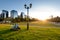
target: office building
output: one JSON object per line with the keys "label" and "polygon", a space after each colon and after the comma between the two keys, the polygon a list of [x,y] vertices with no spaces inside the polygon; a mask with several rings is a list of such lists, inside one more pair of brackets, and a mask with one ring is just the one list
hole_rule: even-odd
{"label": "office building", "polygon": [[6,10],[2,10],[1,17],[4,18],[8,18],[9,14],[8,16],[8,11]]}
{"label": "office building", "polygon": [[11,18],[15,18],[18,17],[18,12],[16,10],[12,10],[10,14],[11,14]]}

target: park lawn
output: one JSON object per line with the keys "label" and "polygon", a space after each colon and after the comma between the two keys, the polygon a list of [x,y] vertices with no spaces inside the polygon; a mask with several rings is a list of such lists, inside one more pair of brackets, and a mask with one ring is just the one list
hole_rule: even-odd
{"label": "park lawn", "polygon": [[[47,25],[45,22],[44,26],[41,22],[41,25],[40,23],[36,24],[41,26],[39,27],[35,26],[37,27],[34,27],[30,25],[30,29],[28,30],[26,30],[26,26],[24,25],[19,24],[21,25],[19,25],[21,29],[21,30],[16,31],[12,31],[10,30],[11,26],[11,24],[0,24],[0,40],[60,40],[60,28],[57,26],[50,24],[47,23]],[[48,27],[45,28],[46,25]],[[41,27],[42,25],[44,28]],[[55,27],[54,28],[54,26],[55,26]]]}

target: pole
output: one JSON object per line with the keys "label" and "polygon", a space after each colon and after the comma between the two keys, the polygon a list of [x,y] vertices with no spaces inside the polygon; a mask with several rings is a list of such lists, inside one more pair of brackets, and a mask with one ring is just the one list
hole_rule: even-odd
{"label": "pole", "polygon": [[29,30],[29,10],[32,6],[32,4],[29,5],[29,7],[25,4],[24,6],[26,10],[27,8],[27,30]]}
{"label": "pole", "polygon": [[27,7],[27,30],[29,30],[29,7]]}

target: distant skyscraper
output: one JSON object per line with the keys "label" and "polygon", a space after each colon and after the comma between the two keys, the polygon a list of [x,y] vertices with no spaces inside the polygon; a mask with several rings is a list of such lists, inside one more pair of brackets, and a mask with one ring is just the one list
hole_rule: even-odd
{"label": "distant skyscraper", "polygon": [[23,18],[23,14],[25,13],[21,12],[20,17]]}
{"label": "distant skyscraper", "polygon": [[3,18],[4,18],[4,13],[2,13],[0,14],[1,16],[0,17]]}
{"label": "distant skyscraper", "polygon": [[2,10],[1,17],[6,18],[8,18],[8,11],[4,10]]}
{"label": "distant skyscraper", "polygon": [[25,13],[21,12],[20,17],[21,19],[19,20],[23,21],[23,14]]}
{"label": "distant skyscraper", "polygon": [[0,17],[1,19],[1,15],[0,13]]}
{"label": "distant skyscraper", "polygon": [[20,17],[24,18],[25,17],[25,13],[23,12],[21,12]]}
{"label": "distant skyscraper", "polygon": [[18,17],[18,12],[16,10],[12,10],[11,13],[11,18],[15,18]]}

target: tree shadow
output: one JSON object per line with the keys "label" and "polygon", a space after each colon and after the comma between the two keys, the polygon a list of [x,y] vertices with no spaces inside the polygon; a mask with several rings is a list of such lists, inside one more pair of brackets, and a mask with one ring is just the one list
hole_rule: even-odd
{"label": "tree shadow", "polygon": [[12,32],[12,30],[11,32],[8,28],[7,30],[4,30],[0,31],[0,34],[6,34]]}
{"label": "tree shadow", "polygon": [[17,31],[21,32],[25,32],[29,30],[25,29],[20,29],[16,31],[8,29],[0,31],[0,34],[7,34],[13,32],[17,32]]}
{"label": "tree shadow", "polygon": [[0,31],[0,34],[5,34],[13,32],[13,30],[8,29]]}
{"label": "tree shadow", "polygon": [[23,33],[27,31],[27,29],[21,29],[17,31],[12,30],[8,29],[4,30],[1,30],[0,33],[0,40],[4,40],[8,38],[8,39],[13,36],[17,35],[21,33]]}

